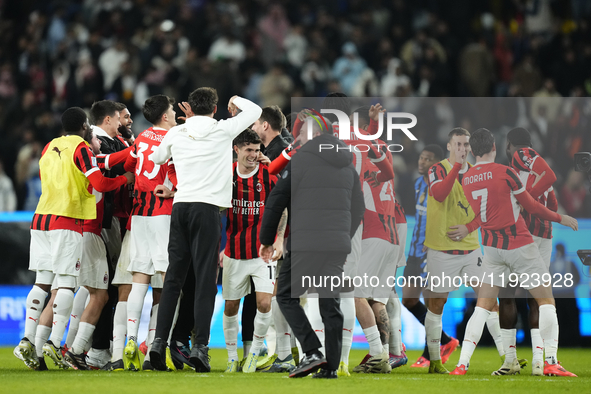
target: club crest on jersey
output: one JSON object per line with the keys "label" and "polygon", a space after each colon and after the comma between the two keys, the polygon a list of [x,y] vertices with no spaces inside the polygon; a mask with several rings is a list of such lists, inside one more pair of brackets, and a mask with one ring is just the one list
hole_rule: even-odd
{"label": "club crest on jersey", "polygon": [[104,284],[107,284],[108,282],[108,273],[105,273],[103,279]]}
{"label": "club crest on jersey", "polygon": [[80,269],[81,264],[79,259],[78,259],[75,266],[76,271],[79,271]]}
{"label": "club crest on jersey", "polygon": [[263,185],[261,183],[257,183],[256,188],[257,192],[261,192],[263,188]]}

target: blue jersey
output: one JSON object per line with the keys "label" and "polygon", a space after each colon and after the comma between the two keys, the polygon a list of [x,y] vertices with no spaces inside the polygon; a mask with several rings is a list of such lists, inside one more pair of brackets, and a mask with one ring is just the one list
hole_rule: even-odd
{"label": "blue jersey", "polygon": [[415,204],[416,208],[415,219],[415,225],[411,241],[409,256],[421,258],[427,254],[422,251],[425,238],[425,234],[427,218],[427,208],[428,184],[421,175],[415,182]]}

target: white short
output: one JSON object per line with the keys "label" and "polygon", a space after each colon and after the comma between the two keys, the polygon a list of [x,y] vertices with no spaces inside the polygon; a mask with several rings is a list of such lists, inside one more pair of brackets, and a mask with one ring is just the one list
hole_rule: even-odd
{"label": "white short", "polygon": [[[362,286],[357,286],[355,278],[353,282],[355,285],[355,297],[360,298],[372,298],[377,301],[388,299],[391,289],[387,282],[395,278],[396,270],[396,262],[394,256],[398,257],[398,245],[394,245],[384,240],[376,238],[362,239],[362,248],[361,259],[358,266],[357,273],[357,283],[359,283],[361,278],[368,277],[367,284],[364,279]],[[378,282],[370,283],[372,277],[376,277]]]}
{"label": "white short", "polygon": [[130,272],[136,272],[143,273],[147,275],[153,275],[157,272],[166,272],[168,265],[168,247],[171,217],[170,215],[149,216],[132,216],[131,221],[130,262],[127,270]]}
{"label": "white short", "polygon": [[407,230],[407,223],[396,224],[397,231],[399,239],[398,258],[397,263],[397,267],[405,267],[406,265],[405,248],[406,244]]}
{"label": "white short", "polygon": [[535,243],[532,243],[513,250],[507,250],[484,246],[484,260],[483,267],[487,273],[493,278],[493,285],[501,287],[506,286],[510,280],[510,274],[517,274],[521,287],[525,289],[532,289],[539,286],[544,283],[542,279],[544,274],[549,278],[549,271],[545,266],[545,264]]}
{"label": "white short", "polygon": [[363,224],[360,224],[356,232],[351,240],[351,252],[347,255],[345,263],[343,267],[343,271],[345,276],[355,276],[357,273],[357,269],[358,263],[361,257],[362,247],[362,240]]}
{"label": "white short", "polygon": [[[447,293],[458,289],[462,284],[469,285],[471,283],[475,285],[481,282],[490,283],[490,277],[486,277],[483,267],[483,257],[480,248],[479,248],[465,255],[455,255],[432,249],[428,249],[427,254],[428,289],[436,293]],[[474,278],[478,278],[478,282]],[[466,283],[463,282],[466,278]]]}
{"label": "white short", "polygon": [[251,277],[254,283],[256,292],[273,294],[276,274],[276,262],[266,264],[261,258],[257,258],[248,260],[239,260],[233,259],[224,255],[223,264],[222,295],[224,300],[238,300],[251,293]]}
{"label": "white short", "polygon": [[121,236],[121,227],[120,223],[119,218],[114,216],[111,222],[111,228],[107,229],[103,228],[101,231],[101,236],[105,244],[108,255],[108,261],[113,269],[116,266],[121,250],[122,241]]}
{"label": "white short", "polygon": [[82,239],[83,243],[82,265],[78,282],[78,286],[85,286],[96,289],[107,289],[109,282],[109,275],[106,248],[102,238],[93,233],[85,232]]}
{"label": "white short", "polygon": [[[130,260],[130,247],[131,231],[127,231],[124,236],[119,257],[112,282],[113,285],[132,285],[132,273],[127,270]],[[163,287],[162,275],[153,275],[151,278],[151,284],[152,288],[159,289]]]}
{"label": "white short", "polygon": [[535,236],[533,236],[534,242],[538,249],[547,269],[549,270],[551,260],[552,250],[552,239],[548,239]]}
{"label": "white short", "polygon": [[30,255],[29,271],[50,271],[57,275],[62,275],[79,276],[81,265],[81,261],[83,248],[82,235],[77,232],[69,230],[53,230],[47,231],[35,230],[31,230]]}

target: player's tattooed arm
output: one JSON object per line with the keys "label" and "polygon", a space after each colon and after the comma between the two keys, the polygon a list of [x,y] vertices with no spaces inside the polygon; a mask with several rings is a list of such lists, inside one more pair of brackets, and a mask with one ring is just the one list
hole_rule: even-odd
{"label": "player's tattooed arm", "polygon": [[283,240],[287,224],[288,216],[288,211],[289,210],[285,209],[282,215],[278,226],[277,233],[277,239],[279,239]]}

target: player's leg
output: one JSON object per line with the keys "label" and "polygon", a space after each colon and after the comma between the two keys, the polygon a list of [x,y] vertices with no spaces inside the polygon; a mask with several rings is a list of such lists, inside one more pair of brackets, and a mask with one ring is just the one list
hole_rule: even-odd
{"label": "player's leg", "polygon": [[271,306],[271,300],[273,295],[276,272],[276,262],[265,263],[261,258],[249,260],[247,263],[250,268],[250,276],[254,283],[256,289],[257,303],[257,312],[254,322],[254,329],[252,346],[243,367],[243,372],[248,373],[256,371],[256,365],[259,353],[263,345],[266,334],[272,319]]}
{"label": "player's leg", "polygon": [[251,281],[251,293],[250,293],[244,297],[243,307],[242,312],[242,322],[241,320],[242,329],[243,354],[246,355],[250,353],[250,349],[252,345],[253,340],[254,326],[254,321],[256,314],[257,310],[256,305],[256,294],[254,285]]}
{"label": "player's leg", "polygon": [[322,345],[320,351],[325,355],[324,347],[325,341],[325,337],[324,324],[320,313],[319,300],[317,293],[311,293],[308,291],[305,296],[306,300],[304,310],[313,329],[316,334]]}
{"label": "player's leg", "polygon": [[95,330],[95,326],[99,319],[103,308],[107,301],[108,297],[107,287],[108,280],[104,289],[88,288],[89,294],[89,302],[82,315],[78,332],[71,349],[66,352],[65,361],[73,368],[77,370],[85,370],[89,369],[86,363],[85,353],[89,347],[89,342]]}
{"label": "player's leg", "polygon": [[[142,370],[152,370],[154,369],[151,365],[149,353],[150,352],[155,335],[156,325],[159,307],[159,302],[161,294],[161,288],[157,289],[152,286],[152,307],[150,313],[150,318],[148,326],[148,333],[147,337],[145,341],[140,347],[140,351],[145,353],[144,361],[142,365]],[[151,283],[153,283],[155,277],[161,277],[161,275],[156,274],[151,278]],[[142,345],[146,347],[142,351]]]}
{"label": "player's leg", "polygon": [[[53,306],[58,289],[56,288],[51,290],[51,295],[49,301],[45,307],[39,319],[39,324],[36,331],[36,335],[34,340],[36,352],[35,356],[38,362],[35,369],[39,368],[41,370],[47,369],[44,359],[44,347],[46,346],[52,331],[53,319]],[[54,363],[59,367],[62,367],[61,359]]]}
{"label": "player's leg", "polygon": [[[236,260],[224,255],[223,262],[222,289],[222,295],[225,301],[225,306],[223,318],[223,324],[224,334],[228,356],[226,372],[237,372],[239,368],[239,362],[237,346],[239,327],[238,316],[240,300],[251,292],[251,279],[249,273],[248,260]],[[245,359],[248,354],[244,354]]]}
{"label": "player's leg", "polygon": [[508,359],[512,362],[516,357],[516,326],[518,318],[517,307],[515,300],[516,286],[507,286],[500,289],[499,296],[499,321],[501,329],[501,334],[503,342],[503,348],[505,353],[505,357],[502,357],[503,363]]}
{"label": "player's leg", "polygon": [[463,343],[459,361],[456,368],[450,373],[454,375],[464,375],[466,372],[470,363],[470,360],[481,337],[483,330],[491,311],[495,306],[499,288],[490,284],[482,283],[480,289],[476,307],[467,324]]}
{"label": "player's leg", "polygon": [[[186,280],[183,287],[181,300],[180,300],[178,317],[172,333],[172,337],[170,343],[170,350],[173,363],[177,369],[184,369],[183,364],[193,368],[195,367],[190,360],[190,354],[191,350],[190,345],[192,333],[191,332],[194,326],[193,308],[195,289],[195,280],[192,266],[190,265]],[[152,288],[162,290],[162,282],[156,284],[154,279],[161,279],[154,275],[152,282]]]}
{"label": "player's leg", "polygon": [[[340,364],[339,365],[338,376],[350,376],[348,367],[350,350],[352,346],[353,338],[353,333],[355,326],[356,312],[355,308],[354,287],[352,282],[347,281],[341,290],[340,308],[343,315],[343,320],[342,343]],[[351,261],[346,261],[344,266],[345,278],[356,275],[357,271],[357,264]],[[353,267],[347,267],[353,265]]]}
{"label": "player's leg", "polygon": [[[532,345],[532,375],[543,375],[544,361],[544,345],[539,328],[539,307],[534,298],[528,298],[529,310],[529,321]],[[534,236],[534,242],[539,251],[546,268],[549,269],[552,250],[552,240]]]}
{"label": "player's leg", "polygon": [[408,360],[402,345],[401,330],[401,309],[402,307],[398,295],[393,287],[391,296],[388,301],[386,308],[390,320],[389,355],[389,360],[391,368],[395,368],[406,364]]}
{"label": "player's leg", "polygon": [[74,297],[74,302],[71,314],[69,323],[68,332],[64,346],[64,350],[69,350],[72,346],[77,334],[82,314],[87,305],[89,301],[89,293],[85,286],[80,286]]}

